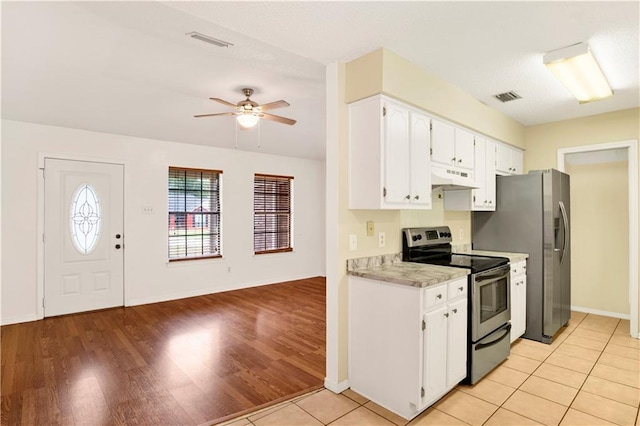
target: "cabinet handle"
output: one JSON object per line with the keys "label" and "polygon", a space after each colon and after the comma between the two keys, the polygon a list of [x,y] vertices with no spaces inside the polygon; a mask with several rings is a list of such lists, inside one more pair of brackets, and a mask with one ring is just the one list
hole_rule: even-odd
{"label": "cabinet handle", "polygon": [[463,160],[462,159],[458,159],[458,163],[462,163]]}
{"label": "cabinet handle", "polygon": [[442,298],[442,294],[438,294],[436,297],[436,298],[441,299]]}
{"label": "cabinet handle", "polygon": [[459,291],[463,291],[464,289],[464,287],[460,286],[462,287],[458,287]]}
{"label": "cabinet handle", "polygon": [[449,317],[449,313],[445,313],[444,315],[447,319]]}
{"label": "cabinet handle", "polygon": [[454,314],[457,313],[457,308],[454,308],[453,311]]}
{"label": "cabinet handle", "polygon": [[419,195],[416,195],[414,198],[414,199],[419,200]]}
{"label": "cabinet handle", "polygon": [[408,200],[410,200],[411,196],[409,195],[408,194],[405,198]]}
{"label": "cabinet handle", "polygon": [[453,159],[452,157],[452,161],[455,162],[456,160],[455,156]]}

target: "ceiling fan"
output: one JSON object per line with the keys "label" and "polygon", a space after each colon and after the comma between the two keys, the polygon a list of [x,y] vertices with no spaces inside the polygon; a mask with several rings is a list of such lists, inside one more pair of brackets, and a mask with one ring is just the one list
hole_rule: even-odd
{"label": "ceiling fan", "polygon": [[249,88],[245,88],[241,90],[247,99],[234,104],[219,98],[208,98],[232,108],[236,111],[221,113],[203,114],[195,115],[196,118],[218,116],[236,116],[237,121],[242,127],[247,128],[255,126],[260,118],[294,126],[296,120],[266,113],[263,111],[289,106],[290,104],[283,100],[276,101],[261,105],[249,99],[253,93],[253,89]]}

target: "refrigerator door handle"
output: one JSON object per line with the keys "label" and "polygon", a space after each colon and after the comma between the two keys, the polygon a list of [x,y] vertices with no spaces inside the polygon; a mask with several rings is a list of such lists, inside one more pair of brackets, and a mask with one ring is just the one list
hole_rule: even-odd
{"label": "refrigerator door handle", "polygon": [[562,255],[560,261],[561,265],[564,262],[566,255],[569,243],[569,228],[568,217],[566,211],[565,205],[564,205],[563,201],[559,201],[559,204],[563,219],[563,227],[564,229]]}

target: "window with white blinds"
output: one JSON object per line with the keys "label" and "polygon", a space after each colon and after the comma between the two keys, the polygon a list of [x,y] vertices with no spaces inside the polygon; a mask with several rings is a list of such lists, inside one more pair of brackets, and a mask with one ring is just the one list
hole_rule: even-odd
{"label": "window with white blinds", "polygon": [[254,253],[259,254],[292,251],[291,235],[292,221],[292,211],[291,206],[293,177],[255,174],[254,179]]}
{"label": "window with white blinds", "polygon": [[168,255],[170,261],[217,257],[221,257],[220,246],[220,181],[221,171],[179,168],[170,167],[168,179]]}

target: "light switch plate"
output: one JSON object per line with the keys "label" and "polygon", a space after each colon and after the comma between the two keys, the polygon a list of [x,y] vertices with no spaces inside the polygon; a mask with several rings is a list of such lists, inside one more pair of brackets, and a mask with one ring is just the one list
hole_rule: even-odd
{"label": "light switch plate", "polygon": [[367,236],[371,237],[374,236],[374,221],[367,221],[366,226],[367,224]]}
{"label": "light switch plate", "polygon": [[357,235],[355,234],[350,234],[349,237],[349,250],[352,251],[356,251],[357,249]]}
{"label": "light switch plate", "polygon": [[384,232],[380,232],[378,235],[379,241],[379,245],[378,243],[379,248],[381,248],[385,247],[386,243],[385,233]]}

